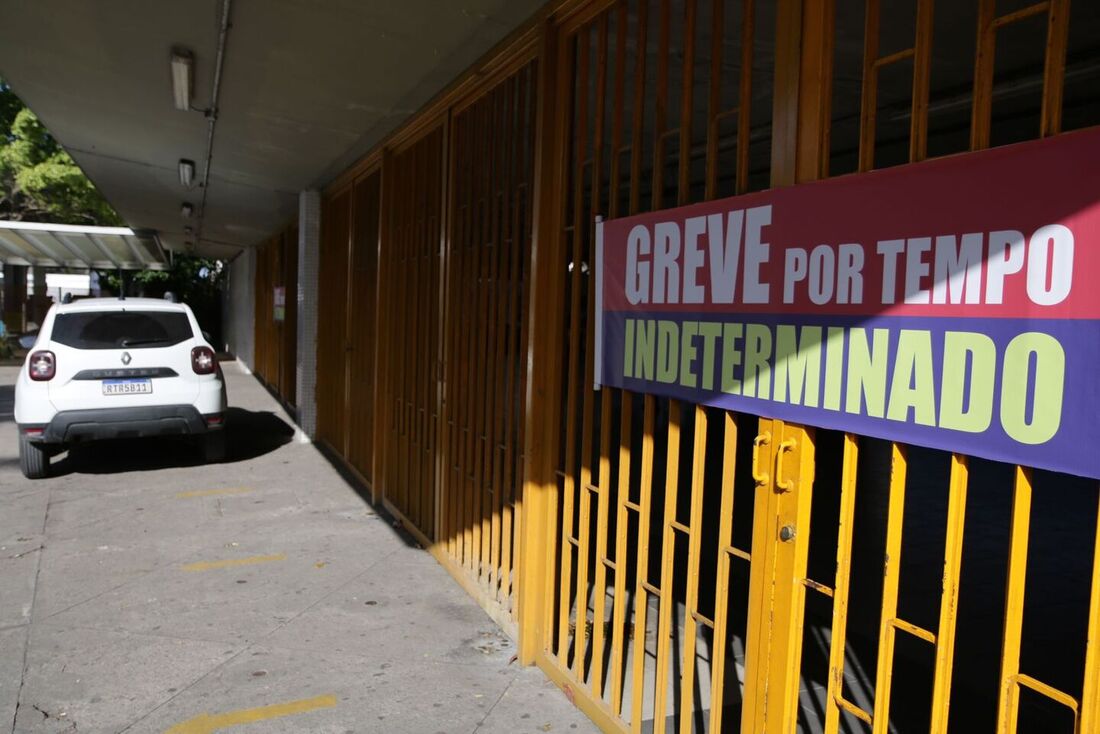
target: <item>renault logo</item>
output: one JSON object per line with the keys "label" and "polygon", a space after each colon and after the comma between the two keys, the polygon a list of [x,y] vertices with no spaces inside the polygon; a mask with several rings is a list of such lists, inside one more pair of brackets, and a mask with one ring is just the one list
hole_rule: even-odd
{"label": "renault logo", "polygon": [[124,352],[121,357],[121,360],[124,365],[129,365],[131,361],[131,356],[129,352]]}

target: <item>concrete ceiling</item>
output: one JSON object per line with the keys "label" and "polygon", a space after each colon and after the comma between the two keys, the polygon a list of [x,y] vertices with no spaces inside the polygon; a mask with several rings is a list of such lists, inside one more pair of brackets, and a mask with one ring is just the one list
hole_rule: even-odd
{"label": "concrete ceiling", "polygon": [[[191,0],[114,0],[91,2],[0,0],[0,74],[61,141],[131,228],[156,231],[165,247],[179,250],[199,232],[200,187],[183,188],[176,167],[180,158],[196,161],[196,180],[201,180],[205,163],[208,123],[202,111],[180,112],[173,105],[169,60],[173,46],[184,46],[195,54],[193,105],[210,108],[223,1],[231,3],[212,160],[197,251],[227,258],[278,230],[296,214],[298,190],[323,185],[364,153],[538,9],[545,0]],[[197,217],[189,222],[180,216],[183,201],[193,202]]]}

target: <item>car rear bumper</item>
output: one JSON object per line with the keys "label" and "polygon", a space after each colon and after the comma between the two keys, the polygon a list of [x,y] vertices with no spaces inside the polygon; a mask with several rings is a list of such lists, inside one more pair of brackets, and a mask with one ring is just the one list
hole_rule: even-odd
{"label": "car rear bumper", "polygon": [[[165,436],[200,435],[212,430],[220,430],[224,424],[221,414],[205,416],[193,405],[169,405],[63,411],[58,413],[45,425],[20,425],[20,430],[29,433],[41,432],[34,440],[50,444],[64,444],[92,440]],[[214,419],[216,423],[208,423],[208,419]]]}

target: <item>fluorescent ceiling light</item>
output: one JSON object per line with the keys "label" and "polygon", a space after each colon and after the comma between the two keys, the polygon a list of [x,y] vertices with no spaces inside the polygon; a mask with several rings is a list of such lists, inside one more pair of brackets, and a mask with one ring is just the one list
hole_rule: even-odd
{"label": "fluorescent ceiling light", "polygon": [[176,109],[188,112],[191,108],[191,99],[193,87],[192,72],[194,60],[191,51],[184,49],[177,48],[172,50],[171,61],[171,71],[174,102]]}
{"label": "fluorescent ceiling light", "polygon": [[187,202],[184,202],[181,207],[181,216],[186,219],[190,219],[193,214],[193,205]]}
{"label": "fluorescent ceiling light", "polygon": [[181,185],[189,189],[193,186],[194,179],[195,165],[193,161],[186,159],[180,159],[178,165],[179,177]]}

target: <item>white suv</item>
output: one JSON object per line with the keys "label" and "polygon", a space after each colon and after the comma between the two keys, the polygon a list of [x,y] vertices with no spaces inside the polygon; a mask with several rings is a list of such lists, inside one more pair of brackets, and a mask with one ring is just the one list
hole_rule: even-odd
{"label": "white suv", "polygon": [[23,475],[33,479],[48,476],[50,457],[76,442],[103,439],[174,435],[200,438],[208,463],[224,459],[226,394],[224,379],[213,350],[188,306],[165,300],[94,298],[53,306],[47,314],[36,341],[19,376],[15,393],[15,420],[18,427],[20,462]]}

